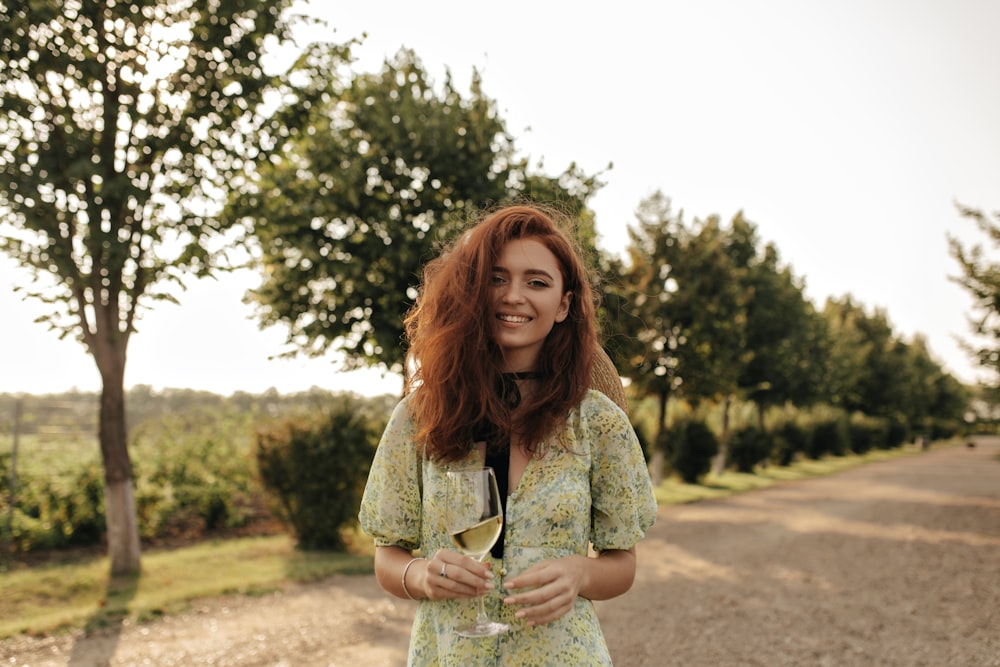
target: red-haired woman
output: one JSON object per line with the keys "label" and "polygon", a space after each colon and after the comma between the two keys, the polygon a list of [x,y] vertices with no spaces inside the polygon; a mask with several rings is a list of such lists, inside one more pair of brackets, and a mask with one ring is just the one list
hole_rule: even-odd
{"label": "red-haired woman", "polygon": [[[362,528],[376,540],[375,572],[380,585],[395,596],[419,600],[409,650],[409,665],[611,665],[592,601],[620,596],[632,586],[636,565],[635,546],[655,520],[656,505],[641,449],[624,411],[604,394],[591,388],[597,339],[594,295],[587,272],[571,237],[548,210],[538,206],[514,205],[496,209],[456,240],[447,251],[426,266],[417,303],[406,318],[409,375],[404,396],[391,417],[374,458],[360,513]],[[495,468],[505,502],[504,533],[482,563],[453,550],[445,523],[444,480],[449,469],[488,465]],[[453,632],[454,625],[477,615],[473,599],[484,594],[489,616],[510,626],[509,632],[486,638],[464,638]]]}

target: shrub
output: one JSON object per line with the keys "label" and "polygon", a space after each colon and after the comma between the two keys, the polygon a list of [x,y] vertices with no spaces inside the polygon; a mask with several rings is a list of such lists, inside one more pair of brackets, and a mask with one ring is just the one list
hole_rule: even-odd
{"label": "shrub", "polygon": [[244,420],[229,415],[198,410],[187,413],[152,417],[134,433],[136,452],[134,470],[136,482],[136,500],[142,538],[149,539],[201,537],[205,532],[246,525],[254,516],[247,509],[255,506],[254,496],[259,495],[250,449],[251,426]]}
{"label": "shrub", "polygon": [[851,416],[849,424],[849,438],[851,451],[857,454],[863,454],[875,448],[885,448],[888,434],[888,424],[886,420],[870,416],[857,412]]}
{"label": "shrub", "polygon": [[948,439],[960,434],[963,429],[960,421],[934,417],[930,417],[926,419],[928,432],[932,442],[942,440]]}
{"label": "shrub", "polygon": [[278,518],[290,528],[300,548],[342,550],[346,547],[341,531],[356,520],[377,434],[365,417],[357,412],[348,402],[326,415],[310,419],[289,419],[257,432],[257,457],[259,472],[264,485],[273,498]]}
{"label": "shrub", "polygon": [[767,459],[771,453],[772,441],[769,435],[754,426],[746,426],[733,431],[729,440],[729,459],[739,472],[751,473],[757,464]]}
{"label": "shrub", "polygon": [[10,517],[0,525],[0,538],[5,542],[9,541],[17,552],[24,553],[98,544],[105,529],[103,491],[104,487],[103,474],[99,466],[90,464],[70,477],[35,478],[28,476],[20,477],[13,512],[7,503],[6,494],[1,505],[4,516]]}
{"label": "shrub", "polygon": [[806,451],[809,446],[810,434],[807,428],[794,419],[787,419],[775,427],[773,434],[773,442],[771,454],[771,460],[780,466],[788,466],[793,462],[798,454]]}
{"label": "shrub", "polygon": [[896,448],[901,446],[909,440],[911,436],[911,429],[905,417],[897,414],[892,416],[887,419],[886,448]]}
{"label": "shrub", "polygon": [[848,452],[848,430],[846,418],[839,413],[817,417],[811,426],[812,436],[805,454],[812,459],[819,459],[826,455],[843,456]]}
{"label": "shrub", "polygon": [[659,443],[673,470],[687,483],[694,484],[698,483],[699,479],[711,469],[712,458],[717,455],[719,448],[718,439],[705,422],[692,419],[685,419],[672,426],[666,434],[666,441]]}

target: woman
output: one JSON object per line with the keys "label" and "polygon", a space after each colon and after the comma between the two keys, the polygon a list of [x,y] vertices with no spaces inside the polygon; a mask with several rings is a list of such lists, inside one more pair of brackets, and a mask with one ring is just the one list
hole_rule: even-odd
{"label": "woman", "polygon": [[[592,601],[616,597],[631,588],[636,568],[635,546],[655,519],[656,506],[641,450],[625,413],[605,395],[590,388],[597,340],[594,297],[585,268],[570,238],[541,207],[517,205],[498,209],[458,239],[448,251],[425,267],[420,297],[406,319],[410,379],[383,435],[373,462],[360,513],[362,528],[376,540],[375,572],[380,585],[395,596],[419,600],[410,643],[409,665],[611,665]],[[449,467],[494,466],[506,502],[504,534],[482,564],[453,550],[445,526],[444,479]],[[476,617],[475,598],[484,594],[490,618],[510,625],[509,633],[473,639],[457,636],[452,627]]]}

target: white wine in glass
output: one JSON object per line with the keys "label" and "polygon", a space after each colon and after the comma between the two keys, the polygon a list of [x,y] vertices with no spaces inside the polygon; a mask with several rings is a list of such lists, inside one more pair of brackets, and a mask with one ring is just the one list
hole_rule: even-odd
{"label": "white wine in glass", "polygon": [[[448,471],[447,526],[451,540],[458,551],[481,562],[499,537],[503,522],[502,507],[494,470],[488,467],[462,471]],[[480,597],[477,617],[474,623],[455,628],[457,634],[464,637],[482,637],[500,634],[509,630],[509,625],[491,620],[486,614],[484,598]]]}

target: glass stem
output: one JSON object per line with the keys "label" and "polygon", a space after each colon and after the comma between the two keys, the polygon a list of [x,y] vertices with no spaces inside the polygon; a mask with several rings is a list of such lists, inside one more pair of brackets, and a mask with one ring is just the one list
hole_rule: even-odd
{"label": "glass stem", "polygon": [[476,622],[477,625],[482,626],[488,624],[490,620],[487,615],[485,609],[485,594],[479,597],[479,604],[477,617]]}
{"label": "glass stem", "polygon": [[[490,623],[490,619],[487,615],[485,608],[485,602],[486,592],[478,598],[478,612],[476,621],[476,625],[480,626],[484,626]],[[485,554],[478,559],[481,564],[485,558]]]}

